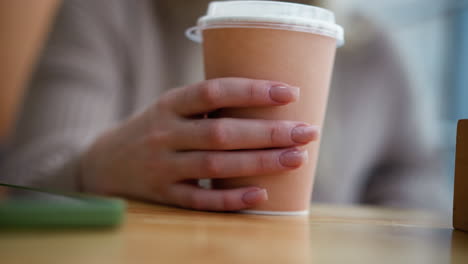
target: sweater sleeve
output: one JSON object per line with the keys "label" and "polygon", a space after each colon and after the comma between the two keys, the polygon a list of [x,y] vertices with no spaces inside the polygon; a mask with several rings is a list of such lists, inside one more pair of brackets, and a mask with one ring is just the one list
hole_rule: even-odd
{"label": "sweater sleeve", "polygon": [[119,48],[118,22],[115,7],[105,1],[91,1],[65,0],[61,7],[30,84],[14,137],[8,144],[5,156],[0,164],[0,181],[6,183],[73,191],[78,189],[77,179],[79,155],[102,132],[117,122],[122,106],[123,83],[122,64],[122,53]]}
{"label": "sweater sleeve", "polygon": [[392,102],[388,118],[392,131],[387,136],[384,143],[385,147],[378,159],[379,161],[370,173],[362,199],[362,202],[394,207],[449,210],[449,202],[448,178],[444,176],[442,167],[443,161],[441,153],[436,142],[438,132],[435,123],[434,115],[422,110],[423,103],[416,101],[421,100],[409,84],[398,58],[385,39],[380,39],[377,44],[381,55],[380,62],[384,72],[382,82],[388,92],[385,99]]}

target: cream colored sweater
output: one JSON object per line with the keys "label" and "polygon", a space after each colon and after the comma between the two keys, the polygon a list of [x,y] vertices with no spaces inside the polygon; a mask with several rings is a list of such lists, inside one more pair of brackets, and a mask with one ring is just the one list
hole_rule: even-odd
{"label": "cream colored sweater", "polygon": [[[77,190],[77,161],[80,155],[98,135],[149,105],[166,89],[202,80],[201,48],[185,39],[182,31],[195,23],[196,18],[204,12],[207,1],[177,1],[77,0],[65,0],[32,81],[17,129],[16,136],[9,146],[0,167],[0,182],[72,190]],[[352,52],[342,49],[338,51],[317,175],[313,196],[314,201],[337,203],[367,203],[406,207],[447,208],[446,185],[433,144],[429,143],[413,107],[413,97],[402,72],[385,39],[377,36]]]}

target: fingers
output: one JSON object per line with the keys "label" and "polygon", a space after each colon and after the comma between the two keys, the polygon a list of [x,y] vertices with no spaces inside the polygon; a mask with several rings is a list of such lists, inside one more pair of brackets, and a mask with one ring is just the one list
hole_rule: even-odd
{"label": "fingers", "polygon": [[227,190],[214,190],[204,189],[194,185],[181,183],[171,186],[167,199],[174,204],[185,208],[189,208],[197,210],[218,211],[232,211],[244,209],[267,200],[268,198],[266,190],[256,187],[250,187]]}
{"label": "fingers", "polygon": [[179,180],[199,178],[223,178],[253,176],[281,172],[296,169],[308,161],[308,154],[306,150],[302,150],[298,148],[290,149],[259,150],[251,151],[204,151],[182,152],[178,153],[168,162],[172,162],[171,167],[173,168],[172,175],[179,175]]}
{"label": "fingers", "polygon": [[218,119],[206,119],[190,120],[186,122],[182,122],[172,135],[171,144],[173,148],[181,150],[225,150],[256,149],[287,147],[298,145],[306,144],[318,138],[318,128],[315,126],[310,126],[304,123],[288,121],[247,120],[224,118]]}
{"label": "fingers", "polygon": [[221,78],[206,81],[199,83],[171,90],[162,98],[162,103],[176,113],[182,116],[190,116],[213,111],[220,108],[235,107],[260,106],[265,106],[282,105],[297,100],[299,93],[299,88],[289,86],[283,83],[242,78]]}

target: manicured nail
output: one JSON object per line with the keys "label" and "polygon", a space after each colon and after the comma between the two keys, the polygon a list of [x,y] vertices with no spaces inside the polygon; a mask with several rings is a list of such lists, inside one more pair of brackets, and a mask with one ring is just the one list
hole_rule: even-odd
{"label": "manicured nail", "polygon": [[251,205],[255,204],[259,202],[268,200],[268,198],[267,191],[264,189],[255,189],[244,193],[244,194],[242,198],[243,202],[249,205]]}
{"label": "manicured nail", "polygon": [[317,126],[304,125],[300,125],[292,129],[291,134],[291,138],[294,142],[299,143],[307,143],[309,142],[317,139],[319,131]]}
{"label": "manicured nail", "polygon": [[270,98],[275,101],[279,103],[288,103],[294,101],[296,101],[299,97],[300,93],[300,89],[297,87],[290,87],[278,85],[271,87],[269,92],[270,94]]}
{"label": "manicured nail", "polygon": [[308,154],[307,150],[302,150],[304,151],[298,150],[291,150],[285,152],[281,154],[279,160],[282,165],[286,167],[296,168],[300,166],[308,160]]}

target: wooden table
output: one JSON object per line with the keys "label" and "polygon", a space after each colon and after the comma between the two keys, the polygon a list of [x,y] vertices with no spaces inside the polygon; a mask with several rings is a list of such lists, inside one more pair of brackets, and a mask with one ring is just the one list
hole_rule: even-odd
{"label": "wooden table", "polygon": [[126,222],[120,228],[102,230],[3,231],[0,235],[0,264],[19,263],[178,263],[393,263],[463,263],[468,264],[468,233],[451,230],[449,217],[442,218],[423,212],[381,209],[369,207],[357,207],[349,208],[318,205],[313,205],[310,217],[279,217],[199,212],[129,201]]}

